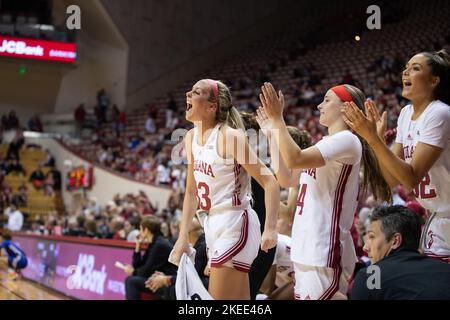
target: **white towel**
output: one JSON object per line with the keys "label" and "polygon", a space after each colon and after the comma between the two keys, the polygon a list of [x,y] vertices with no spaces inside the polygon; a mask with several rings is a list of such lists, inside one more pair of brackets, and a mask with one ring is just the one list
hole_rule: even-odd
{"label": "white towel", "polygon": [[193,263],[188,257],[185,253],[183,253],[178,268],[177,278],[175,286],[177,300],[213,300],[213,299],[204,286],[201,280],[198,275]]}

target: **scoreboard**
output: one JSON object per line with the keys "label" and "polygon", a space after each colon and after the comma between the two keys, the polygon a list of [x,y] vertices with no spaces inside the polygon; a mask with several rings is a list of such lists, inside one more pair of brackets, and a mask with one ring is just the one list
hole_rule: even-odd
{"label": "scoreboard", "polygon": [[79,166],[72,169],[68,172],[67,177],[67,182],[66,186],[69,191],[77,190],[82,189],[91,189],[93,185],[93,167],[89,167],[87,168],[83,166]]}

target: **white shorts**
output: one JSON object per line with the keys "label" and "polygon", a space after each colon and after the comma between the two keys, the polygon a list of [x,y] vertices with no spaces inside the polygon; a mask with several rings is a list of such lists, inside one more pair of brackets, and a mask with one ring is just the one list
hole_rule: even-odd
{"label": "white shorts", "polygon": [[312,266],[296,263],[294,261],[295,281],[295,285],[294,290],[295,294],[294,298],[297,300],[346,300],[349,280],[352,274],[353,270],[346,269],[344,270],[339,265],[336,269],[325,267]]}
{"label": "white shorts", "polygon": [[422,234],[420,246],[424,253],[429,256],[433,258],[441,259],[445,262],[450,263],[450,216],[443,216],[437,213],[432,213],[429,217],[426,224],[422,230]]}
{"label": "white shorts", "polygon": [[257,214],[251,209],[242,211],[215,213],[206,217],[204,221],[204,227],[208,256],[208,263],[210,267],[227,266],[243,272],[249,272],[251,265],[258,254],[261,240],[260,224]]}

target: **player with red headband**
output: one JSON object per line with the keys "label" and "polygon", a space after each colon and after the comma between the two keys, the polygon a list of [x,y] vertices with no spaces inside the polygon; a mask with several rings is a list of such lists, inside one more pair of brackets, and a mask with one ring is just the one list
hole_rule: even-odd
{"label": "player with red headband", "polygon": [[363,191],[369,186],[377,199],[389,200],[391,196],[390,190],[382,176],[375,157],[364,141],[350,131],[341,114],[341,110],[346,102],[352,101],[362,109],[366,98],[359,88],[349,85],[342,85],[331,88],[326,94],[323,101],[318,107],[320,111],[320,124],[328,128],[328,135],[312,147],[302,150],[290,137],[283,119],[284,98],[280,90],[278,95],[270,83],[265,83],[260,98],[262,105],[257,111],[257,118],[262,128],[268,129],[272,136],[278,135],[279,139],[271,139],[271,157],[277,152],[281,153],[280,161],[275,167],[276,176],[282,188],[300,185],[292,233],[291,254],[295,272],[295,299],[347,299],[348,282],[353,273],[356,257],[354,246],[350,232],[358,200],[360,167],[362,166],[364,174]]}
{"label": "player with red headband", "polygon": [[[198,207],[208,213],[203,223],[210,268],[209,292],[214,299],[250,299],[250,291],[248,273],[251,265],[258,253],[259,247],[265,251],[276,246],[277,240],[276,224],[280,197],[279,186],[274,176],[268,171],[263,163],[250,148],[244,130],[244,125],[239,113],[232,103],[230,90],[222,82],[209,79],[205,79],[197,82],[190,91],[186,93],[187,99],[186,119],[194,124],[194,128],[187,133],[185,140],[188,162],[188,171],[182,218],[179,237],[174,247],[173,261],[178,262],[184,252],[188,253],[188,232],[193,217]],[[251,208],[250,175],[265,189],[266,220],[262,236],[259,221],[256,214]]]}

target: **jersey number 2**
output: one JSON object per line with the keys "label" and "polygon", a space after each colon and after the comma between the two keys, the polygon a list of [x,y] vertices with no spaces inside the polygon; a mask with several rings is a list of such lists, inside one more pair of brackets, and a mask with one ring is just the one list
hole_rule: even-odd
{"label": "jersey number 2", "polygon": [[302,215],[303,211],[305,197],[307,189],[307,184],[302,184],[300,187],[300,189],[297,202],[297,207],[299,207],[299,211],[298,214],[301,215]]}
{"label": "jersey number 2", "polygon": [[197,195],[199,205],[202,210],[208,211],[211,207],[211,201],[209,197],[209,194],[210,190],[208,185],[204,182],[199,182],[197,188],[198,188]]}
{"label": "jersey number 2", "polygon": [[436,197],[436,193],[435,189],[429,186],[431,181],[429,174],[427,173],[419,184],[414,190],[414,194],[416,198],[425,199],[435,198]]}

